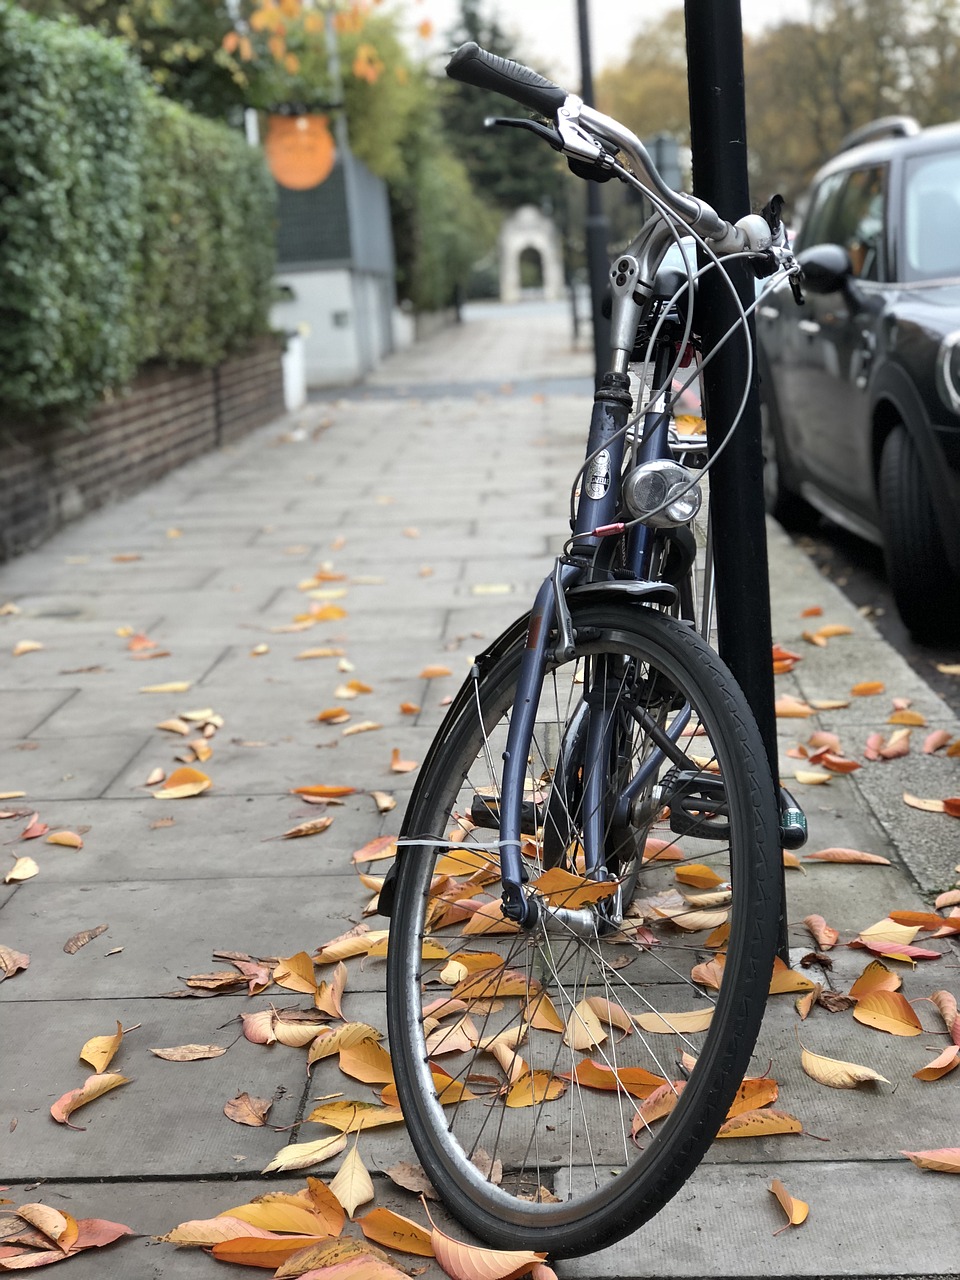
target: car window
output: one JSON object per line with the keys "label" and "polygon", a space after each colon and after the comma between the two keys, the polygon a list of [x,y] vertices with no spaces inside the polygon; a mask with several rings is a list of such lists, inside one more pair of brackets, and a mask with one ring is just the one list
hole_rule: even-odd
{"label": "car window", "polygon": [[960,153],[943,153],[915,158],[907,162],[904,197],[904,278],[910,281],[960,275]]}
{"label": "car window", "polygon": [[865,280],[879,280],[884,278],[884,234],[886,169],[884,165],[831,174],[818,187],[803,229],[801,248],[820,243],[841,244],[850,255],[854,275]]}

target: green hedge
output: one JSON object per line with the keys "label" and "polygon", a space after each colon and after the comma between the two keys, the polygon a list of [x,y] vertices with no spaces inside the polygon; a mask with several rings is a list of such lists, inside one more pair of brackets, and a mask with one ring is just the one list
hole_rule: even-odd
{"label": "green hedge", "polygon": [[39,20],[0,0],[0,410],[12,415],[86,409],[108,390],[120,388],[148,359],[212,365],[266,329],[274,243],[274,189],[260,155],[237,134],[157,97],[122,44],[70,23]]}

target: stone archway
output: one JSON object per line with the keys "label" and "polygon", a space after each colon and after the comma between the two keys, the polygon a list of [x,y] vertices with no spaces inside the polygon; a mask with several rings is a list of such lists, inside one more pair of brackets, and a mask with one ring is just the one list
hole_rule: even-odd
{"label": "stone archway", "polygon": [[551,301],[562,299],[564,295],[564,278],[562,253],[560,237],[554,222],[534,205],[525,205],[520,207],[504,221],[499,238],[499,259],[500,297],[502,302],[516,302],[522,297],[521,274],[521,255],[532,249],[539,257],[542,270],[542,297]]}

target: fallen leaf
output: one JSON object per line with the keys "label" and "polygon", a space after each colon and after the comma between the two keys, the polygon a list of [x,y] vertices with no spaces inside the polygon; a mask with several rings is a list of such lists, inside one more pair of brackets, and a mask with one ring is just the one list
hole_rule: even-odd
{"label": "fallen leaf", "polygon": [[406,1280],[406,1274],[392,1266],[386,1255],[375,1246],[353,1238],[313,1244],[293,1255],[273,1273],[278,1280],[301,1276],[305,1280]]}
{"label": "fallen leaf", "polygon": [[875,991],[860,998],[853,1011],[854,1020],[897,1036],[915,1036],[922,1033],[923,1028],[914,1010],[904,996],[898,992],[882,991]]}
{"label": "fallen leaf", "polygon": [[322,659],[336,657],[342,657],[344,653],[343,648],[332,646],[310,647],[296,655],[296,660],[303,660]]}
{"label": "fallen leaf", "polygon": [[39,651],[44,649],[44,645],[38,642],[25,639],[16,643],[11,653],[15,657],[23,656],[29,653]]}
{"label": "fallen leaf", "polygon": [[634,1022],[642,1030],[657,1034],[691,1033],[706,1030],[710,1023],[713,1011],[713,1005],[708,1005],[700,1010],[661,1014],[655,1012],[634,1015]]}
{"label": "fallen leaf", "polygon": [[402,1122],[404,1117],[398,1107],[387,1107],[372,1103],[354,1100],[340,1100],[334,1102],[326,1103],[316,1108],[305,1117],[307,1121],[324,1124],[345,1133],[359,1132],[371,1128]]}
{"label": "fallen leaf", "polygon": [[421,670],[420,674],[420,678],[425,679],[435,679],[452,675],[450,668],[442,665],[428,665]]}
{"label": "fallen leaf", "polygon": [[604,1063],[591,1059],[581,1059],[570,1073],[562,1073],[562,1078],[574,1080],[581,1086],[608,1091],[624,1092],[640,1099],[644,1099],[665,1083],[664,1077],[653,1074],[640,1067],[621,1067],[615,1070]]}
{"label": "fallen leaf", "polygon": [[339,1133],[312,1142],[291,1144],[281,1149],[261,1172],[283,1172],[300,1169],[324,1162],[336,1156],[346,1148],[347,1140],[343,1134]]}
{"label": "fallen leaf", "polygon": [[192,681],[175,681],[170,682],[140,687],[140,692],[145,693],[156,693],[160,694],[179,693],[187,692],[192,686]]}
{"label": "fallen leaf", "polygon": [[716,1134],[716,1138],[742,1138],[782,1134],[803,1133],[801,1121],[788,1113],[769,1107],[747,1111],[725,1121]]}
{"label": "fallen leaf", "polygon": [[20,839],[25,840],[36,839],[46,834],[49,830],[49,826],[45,823],[39,821],[39,815],[35,812],[31,817],[27,825],[20,834]]}
{"label": "fallen leaf", "polygon": [[292,788],[291,793],[329,799],[338,799],[355,794],[357,789],[351,786],[318,784],[307,786]]}
{"label": "fallen leaf", "polygon": [[61,1256],[65,1256],[78,1237],[78,1225],[71,1216],[42,1203],[27,1203],[19,1206],[16,1212],[17,1216],[41,1233],[36,1239],[41,1240],[45,1237],[44,1244],[51,1241],[59,1246],[62,1252]]}
{"label": "fallen leaf", "polygon": [[934,912],[892,911],[889,917],[896,922],[908,926],[914,926],[921,930],[929,931],[960,932],[960,918],[943,917]]}
{"label": "fallen leaf", "polygon": [[344,1159],[336,1175],[330,1182],[330,1188],[343,1207],[350,1218],[354,1217],[357,1208],[373,1199],[375,1194],[373,1184],[368,1171],[359,1156],[356,1142]]}
{"label": "fallen leaf", "polygon": [[243,1092],[226,1102],[223,1109],[224,1113],[228,1118],[236,1123],[251,1127],[261,1127],[265,1125],[267,1115],[272,1105],[272,1099],[250,1096],[247,1092]]}
{"label": "fallen leaf", "polygon": [[335,706],[323,710],[317,715],[316,719],[322,723],[327,723],[335,725],[348,722],[351,718],[350,713],[343,707]]}
{"label": "fallen leaf", "polygon": [[246,1237],[251,1238],[269,1239],[274,1234],[227,1214],[223,1214],[207,1220],[190,1220],[180,1224],[165,1235],[157,1237],[158,1241],[168,1242],[183,1246],[208,1247],[223,1241]]}
{"label": "fallen leaf", "polygon": [[159,1058],[173,1062],[187,1062],[215,1058],[221,1056],[228,1051],[225,1047],[209,1044],[187,1044],[179,1046],[164,1048],[150,1048],[149,1052]]}
{"label": "fallen leaf", "polygon": [[315,819],[306,821],[282,833],[281,838],[286,839],[299,838],[321,833],[330,827],[333,821],[332,816],[323,816]]}
{"label": "fallen leaf", "polygon": [[182,767],[175,770],[169,775],[163,788],[152,793],[154,797],[165,800],[170,799],[194,797],[209,789],[212,785],[212,780],[205,774],[198,770],[188,767]]}
{"label": "fallen leaf", "polygon": [[320,1030],[311,1045],[308,1057],[308,1065],[327,1057],[340,1053],[342,1049],[351,1047],[367,1039],[379,1040],[382,1034],[375,1028],[367,1024],[353,1022],[344,1024],[334,1030]]}
{"label": "fallen leaf", "polygon": [[688,864],[677,869],[674,874],[678,882],[701,889],[711,889],[723,884],[722,878],[710,867],[704,864]]}
{"label": "fallen leaf", "polygon": [[271,1269],[275,1273],[292,1255],[300,1253],[309,1245],[327,1243],[327,1237],[310,1238],[302,1236],[260,1238],[250,1236],[223,1240],[213,1245],[212,1252],[216,1259],[237,1264]]}
{"label": "fallen leaf", "polygon": [[575,875],[559,867],[552,867],[532,881],[532,887],[537,889],[551,905],[573,909],[590,905],[609,897],[616,891],[617,883],[613,881],[599,882]]}
{"label": "fallen leaf", "polygon": [[887,1079],[868,1067],[815,1054],[807,1050],[801,1045],[801,1064],[805,1073],[817,1082],[832,1088],[856,1088],[859,1084],[877,1082],[890,1083]]}
{"label": "fallen leaf", "polygon": [[812,914],[805,917],[803,922],[821,949],[826,951],[834,947],[839,939],[839,932],[827,924],[821,915]]}
{"label": "fallen leaf", "polygon": [[83,930],[72,936],[64,944],[63,951],[68,954],[74,954],[89,942],[106,932],[109,926],[105,923],[91,929]]}
{"label": "fallen leaf", "polygon": [[337,966],[332,982],[322,981],[317,987],[314,998],[317,1009],[334,1018],[342,1018],[341,1004],[343,992],[346,984],[348,973],[346,966],[341,961]]}
{"label": "fallen leaf", "polygon": [[921,714],[913,710],[905,709],[897,709],[888,718],[887,723],[905,726],[920,727],[924,727],[927,723],[925,717]]}
{"label": "fallen leaf", "polygon": [[815,771],[799,770],[794,773],[795,780],[802,785],[825,785],[831,781],[831,777],[830,773],[820,773]]}
{"label": "fallen leaf", "polygon": [[782,695],[775,700],[775,714],[777,718],[806,718],[814,714],[814,708],[807,703],[791,695]]}
{"label": "fallen leaf", "polygon": [[0,944],[0,982],[13,976],[18,972],[26,970],[29,966],[30,956]]}
{"label": "fallen leaf", "polygon": [[774,966],[769,987],[769,994],[778,994],[804,992],[812,990],[815,985],[812,981],[788,967],[778,955],[774,960]]}
{"label": "fallen leaf", "polygon": [[940,1079],[960,1065],[960,1044],[951,1044],[923,1068],[914,1073],[914,1078],[927,1082]]}
{"label": "fallen leaf", "polygon": [[804,855],[805,860],[815,860],[834,863],[891,865],[890,860],[879,855],[841,847],[832,847]]}
{"label": "fallen leaf", "polygon": [[506,1280],[511,1277],[523,1274],[524,1270],[544,1260],[547,1254],[523,1250],[494,1250],[466,1244],[458,1241],[433,1226],[431,1238],[434,1253],[441,1266],[453,1280]]}
{"label": "fallen leaf", "polygon": [[384,791],[380,791],[374,790],[369,793],[374,800],[378,813],[383,814],[389,812],[396,808],[397,802],[393,795]]}
{"label": "fallen leaf", "polygon": [[379,730],[384,727],[381,723],[370,720],[356,722],[349,725],[342,730],[342,736],[351,736],[363,733]]}
{"label": "fallen leaf", "polygon": [[93,1074],[80,1087],[66,1093],[51,1106],[50,1113],[55,1120],[71,1128],[83,1128],[69,1124],[69,1118],[74,1111],[117,1087],[129,1082],[128,1078],[115,1073]]}
{"label": "fallen leaf", "polygon": [[26,856],[16,857],[13,866],[4,878],[4,883],[20,883],[37,875],[39,871],[39,866],[32,857]]}
{"label": "fallen leaf", "polygon": [[391,755],[391,759],[390,768],[392,772],[403,773],[414,771],[418,766],[418,762],[402,759],[399,748],[393,748]]}
{"label": "fallen leaf", "polygon": [[103,1073],[118,1051],[122,1042],[123,1034],[122,1024],[118,1019],[116,1033],[112,1035],[104,1035],[91,1038],[83,1046],[79,1054],[80,1060],[87,1062],[98,1073]]}
{"label": "fallen leaf", "polygon": [[418,704],[407,701],[402,701],[399,706],[400,712],[405,715],[415,715],[419,713],[421,709],[420,705]]}
{"label": "fallen leaf", "polygon": [[960,1173],[960,1148],[942,1148],[938,1149],[911,1152],[907,1151],[899,1152],[922,1169],[951,1173]]}
{"label": "fallen leaf", "polygon": [[900,975],[890,970],[880,960],[875,960],[868,963],[861,974],[856,980],[850,990],[850,996],[857,999],[878,991],[898,991],[902,984]]}
{"label": "fallen leaf", "polygon": [[53,845],[79,849],[83,847],[83,838],[78,834],[71,831],[61,831],[52,833],[47,836],[46,843]]}
{"label": "fallen leaf", "polygon": [[366,862],[395,857],[397,836],[384,835],[375,838],[352,854],[352,862],[357,863]]}
{"label": "fallen leaf", "polygon": [[851,695],[857,697],[865,697],[878,695],[886,690],[883,682],[877,681],[865,681],[855,684],[850,690]]}
{"label": "fallen leaf", "polygon": [[925,738],[922,750],[924,754],[933,754],[947,745],[951,738],[951,734],[945,730],[939,729],[933,731]]}
{"label": "fallen leaf", "polygon": [[787,1217],[787,1226],[799,1226],[807,1219],[809,1212],[809,1205],[801,1200],[796,1199],[789,1194],[780,1179],[774,1179],[767,1190],[774,1194]]}
{"label": "fallen leaf", "polygon": [[795,1007],[801,1019],[806,1020],[823,989],[821,983],[815,983],[812,989],[806,993],[798,997],[795,1003]]}
{"label": "fallen leaf", "polygon": [[[375,1208],[356,1220],[364,1235],[378,1244],[411,1254],[433,1257],[434,1253],[429,1230],[412,1220],[385,1208]],[[388,1175],[393,1176],[393,1171],[387,1170]]]}

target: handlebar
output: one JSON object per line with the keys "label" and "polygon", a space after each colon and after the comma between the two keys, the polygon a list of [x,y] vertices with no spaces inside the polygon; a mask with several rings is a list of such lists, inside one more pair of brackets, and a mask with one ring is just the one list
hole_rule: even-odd
{"label": "handlebar", "polygon": [[[733,224],[721,218],[709,204],[693,196],[675,191],[665,183],[640,139],[619,122],[583,103],[580,99],[524,65],[490,53],[469,41],[454,52],[446,69],[449,76],[461,82],[500,93],[532,111],[555,119],[563,153],[572,159],[641,183],[651,189],[678,220],[706,239],[715,253],[721,256],[744,252],[764,256],[785,243],[782,230],[773,232],[763,216],[750,213]],[[622,152],[632,168],[628,170],[615,159],[616,152]]]}

